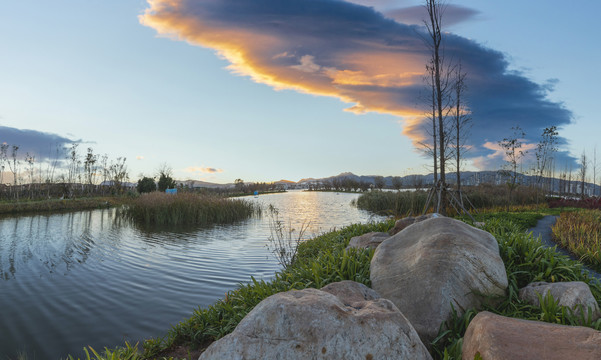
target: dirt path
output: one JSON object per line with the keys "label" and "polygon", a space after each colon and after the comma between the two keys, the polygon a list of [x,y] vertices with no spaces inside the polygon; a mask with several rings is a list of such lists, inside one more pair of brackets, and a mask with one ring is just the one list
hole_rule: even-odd
{"label": "dirt path", "polygon": [[[535,238],[540,236],[542,242],[545,246],[550,247],[554,247],[557,245],[552,239],[552,233],[551,229],[557,220],[558,216],[549,215],[544,217],[538,221],[536,227],[528,229],[528,232],[532,232],[532,233]],[[601,274],[593,270],[586,266],[583,266],[583,272],[587,272],[591,277],[601,280]],[[578,260],[578,258],[570,253],[566,250],[557,246],[556,249],[557,252],[566,255],[574,260]]]}

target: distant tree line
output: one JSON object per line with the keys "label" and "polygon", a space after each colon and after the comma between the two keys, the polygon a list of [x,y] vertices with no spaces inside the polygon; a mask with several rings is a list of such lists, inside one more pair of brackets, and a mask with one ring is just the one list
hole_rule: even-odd
{"label": "distant tree line", "polygon": [[35,154],[28,152],[21,154],[19,145],[7,144],[0,144],[0,200],[31,200],[53,198],[69,198],[85,196],[99,196],[121,194],[126,190],[125,184],[129,179],[125,156],[114,159],[109,159],[108,155],[99,155],[89,146],[84,154],[79,149],[79,143],[73,143],[68,147],[57,146],[53,155],[41,161]]}

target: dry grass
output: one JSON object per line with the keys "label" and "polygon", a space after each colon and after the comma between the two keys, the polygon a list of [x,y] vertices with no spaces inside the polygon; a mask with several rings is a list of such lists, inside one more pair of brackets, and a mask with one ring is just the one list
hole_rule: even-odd
{"label": "dry grass", "polygon": [[562,213],[552,230],[554,240],[563,247],[579,257],[581,261],[589,264],[601,271],[601,211],[597,210],[580,210],[582,211],[566,212]]}

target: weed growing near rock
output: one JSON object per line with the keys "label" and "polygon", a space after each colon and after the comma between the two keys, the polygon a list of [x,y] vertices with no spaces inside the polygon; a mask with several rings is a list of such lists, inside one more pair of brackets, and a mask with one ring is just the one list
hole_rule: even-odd
{"label": "weed growing near rock", "polygon": [[[490,216],[487,220],[484,229],[494,235],[498,242],[501,256],[505,264],[509,284],[507,296],[498,307],[484,309],[500,315],[515,318],[543,321],[567,325],[582,325],[601,330],[601,319],[594,322],[584,316],[573,315],[570,310],[558,305],[552,298],[545,298],[541,307],[536,307],[518,299],[519,289],[533,282],[582,281],[588,284],[597,302],[601,304],[601,287],[597,281],[582,273],[582,264],[556,252],[553,248],[544,247],[541,242],[524,231],[530,226],[519,225],[504,218],[506,214],[500,214],[496,217]],[[442,325],[438,337],[433,344],[433,354],[435,358],[444,359],[461,359],[461,348],[462,340],[468,325],[477,312],[473,310],[469,310],[459,317],[456,313],[448,323]],[[530,224],[524,218],[521,224]]]}

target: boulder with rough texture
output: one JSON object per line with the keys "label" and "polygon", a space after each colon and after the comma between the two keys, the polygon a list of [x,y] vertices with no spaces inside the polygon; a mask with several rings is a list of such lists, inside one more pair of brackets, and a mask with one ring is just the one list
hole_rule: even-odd
{"label": "boulder with rough texture", "polygon": [[437,217],[413,224],[394,236],[384,241],[376,250],[370,265],[372,288],[384,298],[390,299],[411,322],[425,344],[429,344],[437,335],[440,325],[451,317],[453,307],[460,314],[471,308],[480,308],[485,301],[494,301],[504,295],[507,287],[507,276],[503,262],[499,254],[498,243],[491,234],[454,219],[443,217]]}
{"label": "boulder with rough texture", "polygon": [[432,218],[443,217],[443,216],[437,213],[430,213],[432,214],[427,214],[415,217],[407,217],[400,219],[395,222],[395,226],[388,232],[389,236],[395,235],[407,227],[413,224]]}
{"label": "boulder with rough texture", "polygon": [[591,360],[601,360],[601,332],[585,327],[560,325],[505,317],[487,312],[480,312],[471,322],[464,337],[462,348],[462,360],[473,360],[478,352],[483,360],[543,359],[548,360],[563,360],[568,359]]}
{"label": "boulder with rough texture", "polygon": [[376,248],[383,241],[391,236],[387,233],[383,232],[371,232],[358,236],[352,237],[349,242],[347,249],[352,247],[357,248]]}
{"label": "boulder with rough texture", "polygon": [[315,289],[294,290],[273,295],[262,301],[239,323],[234,332],[211,344],[199,359],[381,359],[432,359],[412,326],[391,301],[381,298],[372,290],[361,284],[350,282],[325,286],[324,291]]}
{"label": "boulder with rough texture", "polygon": [[574,314],[581,314],[581,308],[587,317],[590,306],[593,321],[601,317],[597,302],[591,292],[589,287],[586,283],[578,281],[573,282],[559,282],[555,283],[539,282],[532,283],[521,289],[519,293],[519,298],[535,306],[540,306],[539,298],[537,294],[539,294],[544,298],[549,293],[560,306],[564,306],[574,310]]}

